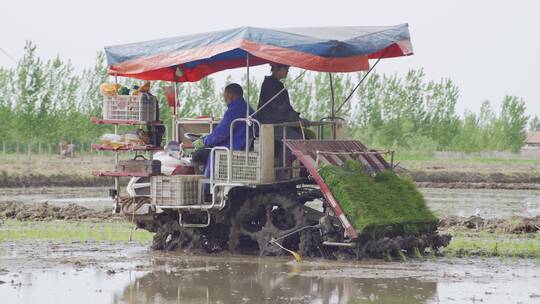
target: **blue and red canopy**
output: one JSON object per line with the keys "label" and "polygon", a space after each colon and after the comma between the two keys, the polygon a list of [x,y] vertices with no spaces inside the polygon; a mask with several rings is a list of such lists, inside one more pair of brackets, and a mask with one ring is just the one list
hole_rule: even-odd
{"label": "blue and red canopy", "polygon": [[160,80],[184,82],[189,81],[197,81],[206,76],[219,71],[246,66],[246,58],[249,53],[249,65],[253,66],[274,62],[309,70],[324,72],[353,72],[369,69],[368,59],[407,56],[413,54],[407,23],[395,26],[365,27],[356,26],[350,27],[322,27],[279,29],[267,29],[251,27],[244,27],[221,31],[184,36],[106,47],[105,50],[110,74],[148,80]]}

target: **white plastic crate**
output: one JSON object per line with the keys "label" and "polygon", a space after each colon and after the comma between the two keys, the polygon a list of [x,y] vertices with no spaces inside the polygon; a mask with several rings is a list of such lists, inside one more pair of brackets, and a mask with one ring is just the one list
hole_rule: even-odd
{"label": "white plastic crate", "polygon": [[[232,151],[232,181],[237,182],[253,182],[257,183],[260,179],[260,160],[259,153],[255,152],[248,152],[247,157],[245,151]],[[228,155],[227,151],[221,150],[216,150],[214,178],[220,181],[226,181],[228,177]]]}
{"label": "white plastic crate", "polygon": [[109,120],[122,120],[145,121],[156,121],[156,99],[150,96],[141,94],[137,96],[123,95],[110,96],[106,95],[103,96],[103,118]]}
{"label": "white plastic crate", "polygon": [[151,177],[151,195],[152,203],[157,206],[173,206],[196,205],[202,201],[202,192],[204,175],[173,175],[171,176],[155,176]]}

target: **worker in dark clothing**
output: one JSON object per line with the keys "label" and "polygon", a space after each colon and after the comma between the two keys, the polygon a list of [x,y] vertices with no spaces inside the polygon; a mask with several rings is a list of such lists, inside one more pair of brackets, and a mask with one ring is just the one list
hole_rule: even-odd
{"label": "worker in dark clothing", "polygon": [[280,81],[288,76],[289,66],[273,63],[271,66],[272,75],[265,77],[261,87],[258,107],[259,111],[257,118],[261,123],[272,123],[293,122],[300,121],[300,114],[294,110],[290,102],[288,91],[284,88],[284,84]]}
{"label": "worker in dark clothing", "polygon": [[[265,77],[261,87],[258,108],[257,118],[259,122],[269,124],[275,124],[287,122],[300,122],[303,126],[307,126],[310,121],[300,118],[300,113],[294,110],[290,101],[289,94],[281,80],[288,76],[289,66],[272,62],[271,67],[271,75]],[[274,130],[275,144],[275,150],[276,166],[279,167],[283,165],[284,159],[283,152],[283,144],[282,140],[284,136],[282,127],[276,127]],[[303,137],[300,128],[296,127],[286,127],[285,139],[302,139]],[[288,151],[285,161],[285,166],[290,166],[292,162],[292,154]],[[285,171],[277,172],[278,179],[283,179],[288,175]]]}

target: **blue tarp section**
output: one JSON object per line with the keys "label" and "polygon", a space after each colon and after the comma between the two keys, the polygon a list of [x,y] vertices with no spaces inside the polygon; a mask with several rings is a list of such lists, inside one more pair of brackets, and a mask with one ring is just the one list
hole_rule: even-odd
{"label": "blue tarp section", "polygon": [[[360,26],[342,27],[325,27],[274,29],[268,29],[252,27],[244,27],[226,30],[106,47],[105,52],[111,74],[138,76],[143,79],[146,72],[148,77],[160,77],[171,71],[157,71],[163,69],[179,67],[183,71],[190,71],[195,76],[203,76],[224,69],[242,66],[248,53],[253,56],[252,65],[273,61],[308,69],[332,72],[361,70],[366,66],[359,63],[363,56],[367,58],[404,56],[412,54],[408,24],[392,26],[364,27]],[[199,64],[204,66],[197,71]],[[346,62],[350,59],[351,63]]]}

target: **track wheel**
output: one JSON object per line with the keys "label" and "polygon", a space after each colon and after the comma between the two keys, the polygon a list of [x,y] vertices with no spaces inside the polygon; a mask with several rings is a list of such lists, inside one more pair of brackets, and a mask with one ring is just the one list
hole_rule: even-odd
{"label": "track wheel", "polygon": [[[290,196],[272,193],[259,194],[249,197],[243,202],[238,210],[231,218],[231,227],[229,239],[229,246],[231,250],[241,253],[245,253],[258,254],[262,256],[267,255],[277,255],[285,253],[280,247],[270,242],[273,239],[278,238],[305,225],[304,216],[304,206],[299,203]],[[291,250],[298,250],[300,241],[299,234],[295,234],[278,241],[279,244]]]}

